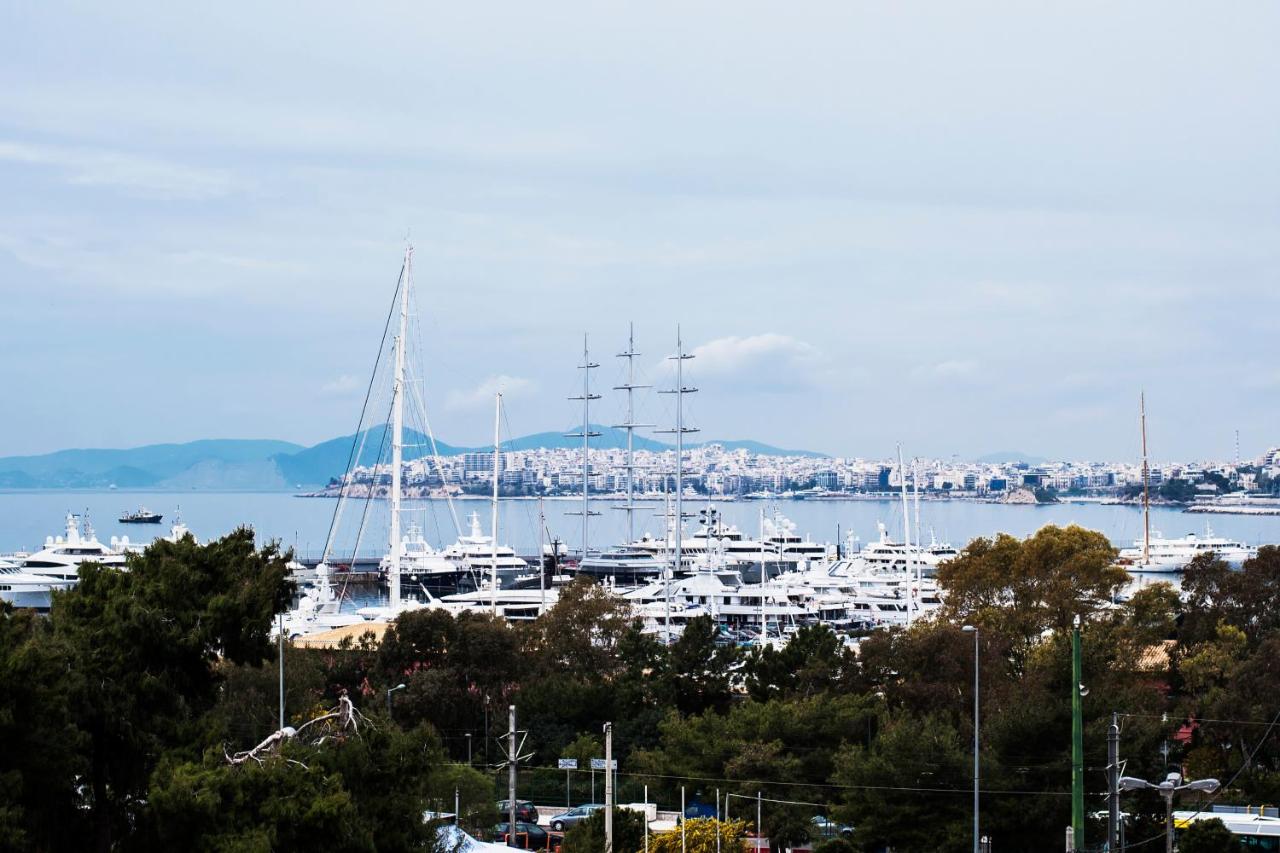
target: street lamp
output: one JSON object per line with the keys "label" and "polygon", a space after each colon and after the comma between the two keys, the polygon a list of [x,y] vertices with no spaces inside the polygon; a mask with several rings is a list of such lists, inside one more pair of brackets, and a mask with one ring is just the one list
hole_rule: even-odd
{"label": "street lamp", "polygon": [[973,754],[973,853],[979,853],[980,849],[979,820],[979,783],[980,779],[979,764],[979,726],[980,722],[979,691],[979,629],[973,625],[965,625],[961,630],[966,633],[972,633],[974,638],[974,706],[973,713],[974,717]]}
{"label": "street lamp", "polygon": [[407,685],[402,683],[390,688],[386,692],[386,701],[388,718],[390,718],[392,713],[392,693],[399,690],[405,689]]}
{"label": "street lamp", "polygon": [[469,768],[472,764],[472,733],[468,732],[465,735],[467,747],[468,764]]}
{"label": "street lamp", "polygon": [[1213,793],[1221,786],[1217,779],[1205,779],[1182,783],[1182,774],[1171,771],[1163,782],[1153,783],[1134,777],[1120,777],[1117,790],[1124,791],[1147,789],[1156,790],[1166,800],[1166,853],[1173,853],[1173,828],[1172,805],[1174,796],[1177,792],[1190,791]]}

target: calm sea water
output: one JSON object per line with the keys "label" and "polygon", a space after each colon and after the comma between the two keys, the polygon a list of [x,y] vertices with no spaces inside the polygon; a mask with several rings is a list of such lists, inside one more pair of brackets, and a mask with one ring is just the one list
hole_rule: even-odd
{"label": "calm sea water", "polygon": [[[337,501],[330,499],[301,498],[282,493],[121,491],[0,491],[0,553],[39,548],[46,536],[62,534],[66,512],[87,513],[101,540],[127,535],[131,541],[146,541],[166,533],[176,512],[200,540],[218,537],[244,524],[253,528],[261,541],[276,539],[308,556],[322,550]],[[1078,524],[1104,533],[1119,547],[1141,536],[1142,512],[1135,507],[1077,503],[1046,506],[995,505],[960,501],[922,501],[921,528],[924,536],[961,545],[975,537],[1005,532],[1022,537],[1047,524]],[[782,501],[777,508],[797,525],[797,531],[820,542],[833,542],[851,531],[864,542],[877,538],[877,522],[885,522],[896,539],[901,536],[902,510],[899,501]],[[1204,532],[1207,521],[1216,533],[1255,544],[1280,543],[1280,516],[1191,515],[1166,508],[1152,508],[1152,529],[1171,537]],[[335,540],[337,554],[350,554],[359,534],[360,553],[379,553],[386,538],[388,515],[384,501],[347,501]],[[511,500],[502,502],[499,539],[525,554],[536,553],[538,540],[537,501]],[[422,501],[413,503],[410,515],[433,545],[449,544],[457,537],[446,501]],[[591,518],[590,539],[593,549],[619,543],[626,538],[626,515],[603,500],[592,502],[601,515]],[[575,501],[557,499],[544,502],[548,529],[576,550],[581,542],[581,519],[565,514],[579,508]],[[756,533],[762,503],[742,501],[717,504],[724,517],[750,535]],[[162,525],[124,525],[116,520],[123,512],[144,506],[165,516]],[[660,533],[662,505],[655,502],[636,514],[636,533]],[[489,529],[489,507],[486,501],[454,501],[463,529],[471,512],[476,512],[486,534]],[[695,513],[706,505],[686,502],[686,511]]]}

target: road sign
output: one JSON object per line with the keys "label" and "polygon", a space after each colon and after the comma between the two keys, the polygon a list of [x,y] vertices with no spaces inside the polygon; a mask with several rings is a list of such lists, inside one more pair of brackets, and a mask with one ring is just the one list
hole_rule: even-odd
{"label": "road sign", "polygon": [[558,769],[571,770],[577,769],[578,763],[576,759],[570,758],[560,758],[558,761]]}
{"label": "road sign", "polygon": [[[591,758],[591,769],[596,770],[604,770],[606,767],[605,759],[599,758]],[[610,769],[616,770],[618,763],[616,759],[610,763],[609,768]]]}

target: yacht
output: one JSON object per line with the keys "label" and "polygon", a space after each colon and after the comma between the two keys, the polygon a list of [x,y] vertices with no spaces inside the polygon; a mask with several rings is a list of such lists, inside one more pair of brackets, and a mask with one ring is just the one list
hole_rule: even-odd
{"label": "yacht", "polygon": [[119,523],[136,524],[159,524],[163,517],[161,514],[152,512],[143,507],[138,510],[133,512],[126,512],[118,518]]}
{"label": "yacht", "polygon": [[878,523],[879,540],[864,546],[858,554],[869,569],[881,571],[904,571],[910,568],[913,572],[918,568],[922,576],[931,577],[935,575],[939,563],[959,557],[959,551],[950,545],[931,541],[929,545],[908,545],[892,540],[888,535],[886,526],[882,523]]}
{"label": "yacht", "polygon": [[832,552],[829,546],[817,543],[796,534],[796,524],[780,514],[771,519],[766,517],[763,524],[764,532],[764,542],[776,550],[782,563],[792,563],[797,568],[804,568],[811,564],[820,564],[828,561]]}
{"label": "yacht", "polygon": [[516,554],[510,546],[494,545],[492,537],[483,533],[477,513],[473,512],[469,518],[470,534],[459,536],[457,541],[439,553],[464,574],[463,585],[469,584],[476,590],[487,584],[491,574],[496,573],[499,589],[510,589],[538,582],[538,570]]}
{"label": "yacht", "polygon": [[635,586],[662,575],[667,567],[667,563],[648,551],[635,547],[619,546],[580,560],[576,570],[576,574],[584,574],[602,581],[608,579],[620,586]]}
{"label": "yacht", "polygon": [[16,607],[48,610],[51,605],[53,591],[67,590],[74,586],[74,581],[62,580],[25,571],[16,562],[0,558],[0,601],[4,601]]}
{"label": "yacht", "polygon": [[[424,538],[420,527],[411,523],[401,541],[400,562],[399,568],[401,588],[404,595],[413,598],[440,596],[457,592],[464,570],[444,553],[433,548]],[[380,560],[380,571],[385,575],[389,575],[393,561],[389,553]]]}
{"label": "yacht", "polygon": [[1215,535],[1211,528],[1207,528],[1204,537],[1191,533],[1181,538],[1173,539],[1164,538],[1158,534],[1148,540],[1144,557],[1144,540],[1136,540],[1133,546],[1120,551],[1120,563],[1131,570],[1142,572],[1161,573],[1181,572],[1190,561],[1201,554],[1212,553],[1235,568],[1239,568],[1243,562],[1256,556],[1257,549],[1244,543]]}
{"label": "yacht", "polygon": [[48,537],[42,549],[24,559],[20,565],[22,569],[30,573],[73,583],[79,581],[78,570],[82,563],[91,562],[110,567],[125,568],[128,539],[112,540],[111,547],[100,542],[87,518],[83,519],[69,512],[66,519],[65,535],[56,537]]}

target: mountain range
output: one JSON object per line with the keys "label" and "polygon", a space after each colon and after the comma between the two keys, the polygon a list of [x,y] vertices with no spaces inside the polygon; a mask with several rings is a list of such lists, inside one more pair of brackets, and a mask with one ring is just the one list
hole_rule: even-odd
{"label": "mountain range", "polygon": [[[94,488],[116,487],[138,489],[276,490],[323,484],[346,471],[355,452],[354,436],[348,435],[307,447],[286,441],[225,439],[151,445],[128,449],[69,449],[41,455],[0,457],[0,489]],[[506,450],[577,448],[581,441],[553,431],[522,436],[503,443]],[[385,425],[361,432],[359,464],[369,465],[388,456]],[[687,445],[693,447],[711,443],[764,455],[822,457],[827,454],[801,450],[785,450],[751,440],[728,440]],[[593,449],[625,448],[626,431],[594,424],[591,429],[602,434],[591,441]],[[431,439],[415,430],[405,430],[405,460],[431,455]],[[442,457],[490,449],[486,446],[464,447],[436,441],[436,449]],[[637,435],[635,449],[660,451],[672,446]]]}

